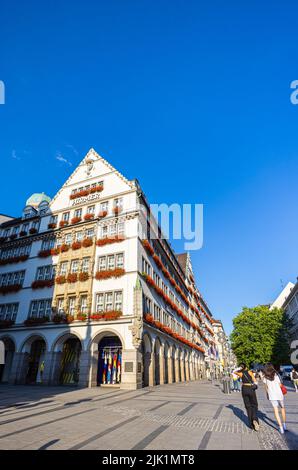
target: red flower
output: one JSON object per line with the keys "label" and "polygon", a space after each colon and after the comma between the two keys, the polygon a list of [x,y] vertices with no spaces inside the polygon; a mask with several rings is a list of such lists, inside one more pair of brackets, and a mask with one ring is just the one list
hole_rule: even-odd
{"label": "red flower", "polygon": [[59,227],[63,227],[68,225],[68,221],[66,220],[61,220],[59,223]]}
{"label": "red flower", "polygon": [[98,239],[96,243],[97,246],[105,246],[105,245],[114,243],[123,241],[126,238],[123,236],[116,236],[112,238],[106,238]]}
{"label": "red flower", "polygon": [[82,244],[80,241],[75,241],[77,242],[73,242],[71,246],[73,250],[76,250],[81,248]]}
{"label": "red flower", "polygon": [[89,274],[86,272],[80,272],[79,275],[79,281],[83,282],[89,279]]}
{"label": "red flower", "polygon": [[69,273],[66,280],[67,280],[68,283],[73,283],[77,282],[78,277],[77,274],[78,273]]}
{"label": "red flower", "polygon": [[84,219],[85,221],[92,220],[94,218],[94,214],[90,213],[84,215]]}
{"label": "red flower", "polygon": [[97,280],[101,280],[106,279],[113,277],[119,277],[125,274],[125,270],[120,268],[115,268],[117,269],[111,270],[97,271],[95,275],[95,277]]}
{"label": "red flower", "polygon": [[93,244],[93,240],[90,238],[85,238],[82,242],[82,246],[86,248],[92,246]]}
{"label": "red flower", "polygon": [[49,223],[48,225],[48,229],[55,229],[57,226],[57,224],[55,223]]}
{"label": "red flower", "polygon": [[100,211],[98,215],[99,218],[103,218],[107,215],[107,211]]}
{"label": "red flower", "polygon": [[61,252],[67,252],[69,250],[70,246],[66,244],[62,244],[60,248]]}
{"label": "red flower", "polygon": [[54,284],[54,279],[49,279],[51,280],[37,280],[32,282],[31,287],[33,289],[41,288],[46,287],[52,287]]}
{"label": "red flower", "polygon": [[58,247],[57,248],[53,248],[49,251],[51,251],[51,255],[57,255],[59,254],[61,249]]}
{"label": "red flower", "polygon": [[71,224],[76,224],[80,222],[81,222],[82,218],[81,220],[81,217],[73,217],[71,220]]}
{"label": "red flower", "polygon": [[48,250],[40,250],[38,253],[38,257],[44,258],[50,256],[51,254],[51,249],[46,249]]}
{"label": "red flower", "polygon": [[33,234],[37,233],[37,229],[33,227],[29,229],[29,233],[32,234]]}
{"label": "red flower", "polygon": [[122,212],[122,208],[117,206],[118,207],[114,207],[113,210],[114,214],[117,215],[121,212]]}
{"label": "red flower", "polygon": [[66,276],[64,275],[61,275],[57,276],[55,280],[57,284],[64,284],[66,281]]}

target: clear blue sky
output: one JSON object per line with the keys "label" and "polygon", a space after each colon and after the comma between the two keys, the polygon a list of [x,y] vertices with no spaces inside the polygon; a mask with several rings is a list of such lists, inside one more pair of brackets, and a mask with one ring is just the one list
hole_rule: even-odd
{"label": "clear blue sky", "polygon": [[[165,0],[161,2],[141,0],[96,1],[80,0],[55,2],[11,1],[1,5],[0,52],[0,79],[6,84],[6,105],[0,106],[1,212],[19,216],[26,199],[32,192],[46,191],[52,197],[91,146],[129,178],[138,178],[150,202],[203,203],[205,208],[204,247],[192,255],[197,281],[215,316],[223,318],[226,329],[230,332],[232,318],[244,306],[270,302],[279,292],[282,281],[294,280],[298,274],[297,236],[298,232],[297,202],[298,190],[298,107],[290,103],[290,82],[298,78],[298,1],[187,1]],[[179,242],[173,245],[180,252]]]}

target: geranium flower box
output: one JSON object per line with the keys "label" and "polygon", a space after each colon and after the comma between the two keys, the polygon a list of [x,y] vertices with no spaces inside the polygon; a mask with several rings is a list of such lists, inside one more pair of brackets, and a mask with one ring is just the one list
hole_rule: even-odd
{"label": "geranium flower box", "polygon": [[47,287],[52,287],[54,284],[54,279],[51,279],[47,280],[37,280],[32,282],[31,287],[33,289],[35,289]]}
{"label": "geranium flower box", "polygon": [[83,282],[88,280],[89,278],[89,274],[86,272],[80,272],[79,275],[79,281]]}
{"label": "geranium flower box", "polygon": [[71,220],[71,224],[76,224],[82,221],[82,218],[80,217],[73,217]]}
{"label": "geranium flower box", "polygon": [[35,326],[43,324],[49,322],[49,318],[47,317],[39,317],[37,318],[29,318],[24,321],[25,326]]}
{"label": "geranium flower box", "polygon": [[60,275],[56,277],[55,282],[58,284],[64,284],[66,281],[66,276],[64,275]]}
{"label": "geranium flower box", "polygon": [[89,213],[84,215],[84,220],[86,221],[94,219],[94,215],[93,213]]}
{"label": "geranium flower box", "polygon": [[62,244],[60,248],[61,253],[63,252],[67,252],[69,250],[70,246],[67,244]]}
{"label": "geranium flower box", "polygon": [[77,274],[78,273],[69,273],[66,280],[67,280],[68,283],[73,283],[77,282],[78,277]]}
{"label": "geranium flower box", "polygon": [[46,249],[48,250],[40,250],[38,253],[38,257],[44,258],[50,256],[51,254],[51,249]]}
{"label": "geranium flower box", "polygon": [[17,292],[22,289],[22,285],[20,284],[16,284],[12,285],[4,286],[0,287],[0,293],[6,295],[4,294],[15,292]]}
{"label": "geranium flower box", "polygon": [[52,248],[51,251],[51,255],[58,255],[60,252],[60,247],[55,247],[57,248]]}
{"label": "geranium flower box", "polygon": [[103,218],[106,217],[107,213],[107,211],[100,211],[98,215],[99,218]]}
{"label": "geranium flower box", "polygon": [[63,315],[59,314],[56,314],[52,317],[52,321],[57,324],[61,324],[60,323],[64,322],[65,317]]}
{"label": "geranium flower box", "polygon": [[120,207],[115,207],[113,208],[113,212],[116,216],[117,215],[122,212],[122,208]]}
{"label": "geranium flower box", "polygon": [[64,227],[68,225],[68,221],[66,220],[61,220],[59,223],[59,227],[63,228]]}
{"label": "geranium flower box", "polygon": [[72,248],[72,250],[77,250],[81,248],[82,244],[81,242],[77,241],[75,242],[73,242],[71,246]]}
{"label": "geranium flower box", "polygon": [[83,313],[79,313],[77,316],[77,320],[80,321],[87,321],[88,316],[86,315],[88,314]]}
{"label": "geranium flower box", "polygon": [[48,225],[48,229],[55,229],[57,226],[57,224],[55,223],[49,223]]}
{"label": "geranium flower box", "polygon": [[93,244],[93,240],[90,238],[85,238],[82,242],[82,246],[86,248],[92,246]]}
{"label": "geranium flower box", "polygon": [[64,322],[68,324],[73,322],[74,320],[74,316],[69,314],[66,314],[64,321]]}
{"label": "geranium flower box", "polygon": [[36,228],[33,227],[29,229],[29,234],[36,234],[38,232]]}
{"label": "geranium flower box", "polygon": [[26,236],[27,234],[27,232],[25,231],[20,231],[19,236],[20,237]]}
{"label": "geranium flower box", "polygon": [[121,268],[117,268],[113,270],[96,271],[95,278],[98,280],[102,280],[107,279],[113,277],[119,277],[125,274],[125,270]]}
{"label": "geranium flower box", "polygon": [[0,329],[3,329],[8,328],[14,325],[15,323],[15,321],[13,320],[0,320]]}
{"label": "geranium flower box", "polygon": [[17,234],[13,234],[12,235],[11,234],[9,238],[11,239],[9,240],[13,240],[17,238]]}

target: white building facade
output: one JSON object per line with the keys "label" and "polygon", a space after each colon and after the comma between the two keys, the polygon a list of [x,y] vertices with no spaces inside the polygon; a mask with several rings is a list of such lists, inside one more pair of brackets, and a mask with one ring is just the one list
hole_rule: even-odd
{"label": "white building facade", "polygon": [[159,237],[159,229],[150,216],[150,209],[137,181],[129,181],[104,159],[91,149],[52,200],[44,194],[36,194],[29,198],[21,218],[4,218],[0,226],[0,339],[5,343],[5,365],[0,366],[0,381],[14,384],[39,383],[47,385],[74,384],[82,387],[99,385],[135,389],[144,386],[205,378],[209,347],[214,343],[212,315],[196,286],[189,257],[175,255],[167,241]]}

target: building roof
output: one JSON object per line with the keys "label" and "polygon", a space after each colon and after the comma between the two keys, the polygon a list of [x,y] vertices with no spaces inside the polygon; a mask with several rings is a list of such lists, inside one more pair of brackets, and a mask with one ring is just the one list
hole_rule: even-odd
{"label": "building roof", "polygon": [[176,257],[178,261],[178,262],[182,269],[184,273],[186,273],[187,261],[187,253],[183,253],[181,254],[177,254]]}
{"label": "building roof", "polygon": [[289,294],[288,295],[285,299],[281,307],[283,310],[290,301],[296,293],[298,290],[298,282],[296,282],[296,283],[292,289],[291,289]]}
{"label": "building roof", "polygon": [[27,200],[26,202],[26,206],[37,207],[39,206],[41,202],[45,202],[50,203],[51,199],[51,198],[44,193],[43,192],[41,193],[35,193],[30,196]]}
{"label": "building roof", "polygon": [[276,307],[280,309],[290,294],[295,285],[291,282],[287,282],[289,283],[284,287],[282,291],[271,305],[270,308],[270,310]]}

